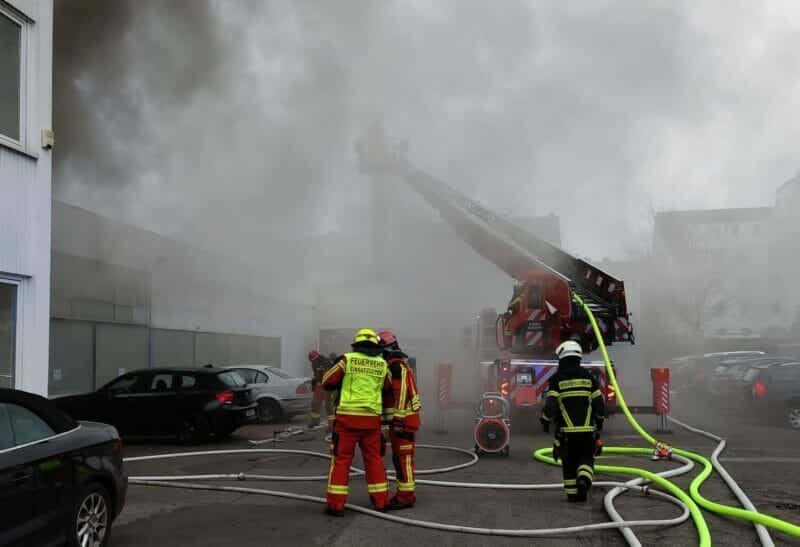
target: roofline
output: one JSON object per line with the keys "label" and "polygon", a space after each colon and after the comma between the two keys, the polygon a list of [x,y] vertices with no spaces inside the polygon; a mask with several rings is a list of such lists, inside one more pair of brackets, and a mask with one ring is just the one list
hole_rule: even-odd
{"label": "roofline", "polygon": [[737,213],[757,213],[766,216],[773,214],[776,209],[772,206],[765,206],[761,207],[720,208],[714,209],[702,209],[680,210],[672,210],[656,212],[656,218],[695,217],[716,215],[726,215],[733,216]]}

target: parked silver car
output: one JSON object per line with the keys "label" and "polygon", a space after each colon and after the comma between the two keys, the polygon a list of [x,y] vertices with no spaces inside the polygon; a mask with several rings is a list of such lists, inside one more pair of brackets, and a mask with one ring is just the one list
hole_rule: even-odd
{"label": "parked silver car", "polygon": [[239,365],[226,368],[234,370],[244,379],[252,390],[253,397],[258,403],[258,418],[261,423],[273,423],[292,418],[309,412],[312,398],[311,378],[305,377],[294,377],[279,368],[263,365]]}

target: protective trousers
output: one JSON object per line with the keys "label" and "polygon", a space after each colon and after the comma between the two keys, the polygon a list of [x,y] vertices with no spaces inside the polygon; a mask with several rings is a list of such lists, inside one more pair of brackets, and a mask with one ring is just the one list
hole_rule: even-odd
{"label": "protective trousers", "polygon": [[568,501],[585,501],[593,480],[594,469],[595,435],[592,431],[583,433],[565,433],[559,436],[557,443],[562,461],[563,482]]}
{"label": "protective trousers", "polygon": [[343,510],[349,491],[349,479],[350,467],[354,456],[356,443],[360,447],[364,463],[368,491],[373,504],[376,509],[381,510],[387,506],[389,501],[388,490],[388,482],[381,454],[382,443],[380,423],[376,427],[364,428],[353,427],[343,423],[338,416],[333,425],[333,431],[331,443],[331,463],[328,480],[327,495],[327,504],[330,509]]}
{"label": "protective trousers", "polygon": [[410,505],[415,504],[415,433],[390,430],[390,438],[392,450],[392,459],[396,471],[397,485],[397,491],[394,498],[398,503]]}
{"label": "protective trousers", "polygon": [[310,425],[314,426],[319,425],[320,421],[322,408],[324,402],[326,412],[329,420],[333,413],[331,394],[324,389],[321,384],[316,384],[313,389],[311,408],[311,418]]}

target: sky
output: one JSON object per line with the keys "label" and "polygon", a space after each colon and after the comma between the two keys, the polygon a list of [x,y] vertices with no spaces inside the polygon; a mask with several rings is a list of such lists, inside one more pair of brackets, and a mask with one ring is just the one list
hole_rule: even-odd
{"label": "sky", "polygon": [[388,135],[408,141],[410,161],[500,213],[513,216],[558,214],[565,248],[581,256],[623,258],[648,251],[654,211],[773,205],[775,188],[800,170],[795,144],[800,140],[800,4],[793,2],[599,0],[589,3],[459,0],[343,0],[338,2],[229,0],[188,2],[56,0],[56,152],[54,197],[170,235],[246,254],[255,245],[284,249],[307,239],[338,231],[362,232],[369,204],[369,182],[358,172],[353,144],[371,122],[382,120]]}

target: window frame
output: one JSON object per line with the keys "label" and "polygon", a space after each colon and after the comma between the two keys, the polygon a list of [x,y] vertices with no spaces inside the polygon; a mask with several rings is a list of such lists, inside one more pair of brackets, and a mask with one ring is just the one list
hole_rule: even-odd
{"label": "window frame", "polygon": [[148,386],[151,376],[135,372],[130,373],[126,373],[110,381],[99,389],[98,391],[106,392],[112,397],[128,397],[136,395],[140,395],[148,392],[147,389],[142,391],[116,392],[111,389],[113,385],[131,377],[134,381],[133,386],[139,385]]}
{"label": "window frame", "polygon": [[[10,426],[14,440],[15,446],[22,446],[34,444],[53,437],[56,433],[52,426],[37,413],[26,406],[11,402],[8,402],[3,404],[5,405]],[[40,422],[46,426],[48,430],[47,434],[41,437],[21,443],[18,439],[18,434],[11,411],[14,409],[20,409],[25,412],[34,417]]]}
{"label": "window frame", "polygon": [[[4,449],[0,449],[0,455],[5,454],[33,446],[69,435],[82,428],[79,422],[75,427],[42,439],[24,444],[17,445]],[[41,419],[47,423],[39,414],[26,406],[15,403],[2,401],[0,404],[5,405],[13,405],[22,406],[23,408],[27,408]],[[13,433],[13,424],[12,427],[12,435]],[[9,421],[10,419],[10,413],[9,415]]]}
{"label": "window frame", "polygon": [[24,334],[24,319],[23,315],[24,305],[24,287],[23,280],[19,278],[4,275],[0,272],[0,284],[10,285],[16,288],[14,334],[14,356],[11,373],[11,387],[14,389],[20,389],[21,387],[19,371],[21,371],[21,365],[23,357],[23,346],[22,341]]}
{"label": "window frame", "polygon": [[4,2],[0,2],[0,17],[5,17],[20,26],[20,60],[19,121],[19,137],[17,141],[11,137],[0,132],[0,145],[27,154],[31,154],[32,146],[30,146],[29,137],[30,116],[29,107],[32,102],[29,96],[30,60],[29,54],[31,50],[30,45],[30,32],[33,21]]}
{"label": "window frame", "polygon": [[[147,387],[144,393],[153,395],[174,394],[177,390],[176,380],[177,378],[173,372],[157,372],[151,375],[146,385]],[[165,390],[157,390],[156,388],[157,380],[161,380],[161,377],[169,377],[169,383]]]}

